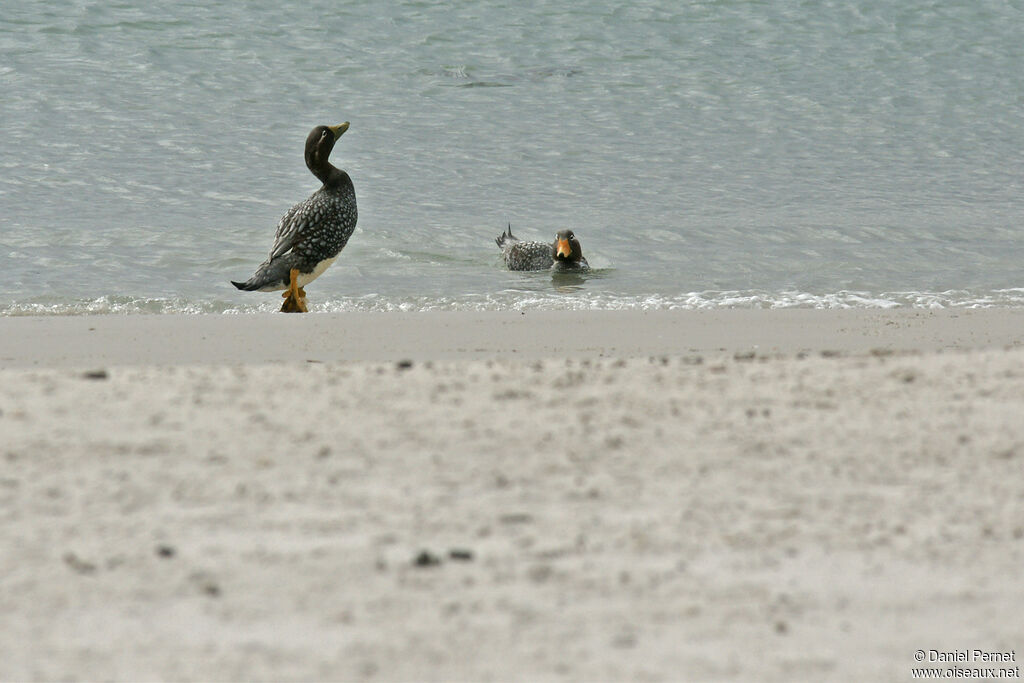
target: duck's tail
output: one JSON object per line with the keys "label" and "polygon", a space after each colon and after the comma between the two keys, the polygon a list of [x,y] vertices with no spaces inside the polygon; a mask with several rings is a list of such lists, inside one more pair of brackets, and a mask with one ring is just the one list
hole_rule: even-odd
{"label": "duck's tail", "polygon": [[253,276],[244,282],[230,281],[237,288],[244,291],[276,291],[288,288],[290,268],[297,268],[298,256],[290,253],[284,256],[265,262],[259,266]]}
{"label": "duck's tail", "polygon": [[245,291],[255,291],[259,288],[257,284],[256,285],[252,279],[246,282],[230,281],[237,289]]}
{"label": "duck's tail", "polygon": [[510,244],[519,241],[519,239],[513,236],[511,232],[511,227],[509,222],[508,230],[502,233],[495,241],[498,246],[504,250],[506,243]]}

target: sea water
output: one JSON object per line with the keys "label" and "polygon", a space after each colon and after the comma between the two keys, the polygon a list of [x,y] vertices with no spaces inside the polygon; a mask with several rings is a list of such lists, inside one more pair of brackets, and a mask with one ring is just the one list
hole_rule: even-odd
{"label": "sea water", "polygon": [[[359,202],[359,226],[336,264],[307,289],[312,310],[641,309],[748,307],[1024,306],[1024,9],[1020,0],[881,1],[477,0],[111,2],[11,0],[0,14],[0,315],[112,312],[238,312],[275,310],[277,294],[237,292],[228,280],[245,280],[268,253],[280,215],[319,186],[303,164],[302,146],[313,125],[352,122],[331,158],[353,178]],[[594,270],[582,276],[508,272],[493,241],[509,224],[518,237],[550,241],[557,229],[574,229]]]}

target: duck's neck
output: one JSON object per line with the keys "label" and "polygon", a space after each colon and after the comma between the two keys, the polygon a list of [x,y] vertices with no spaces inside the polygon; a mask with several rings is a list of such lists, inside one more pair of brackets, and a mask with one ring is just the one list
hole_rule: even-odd
{"label": "duck's neck", "polygon": [[317,148],[306,152],[305,158],[306,164],[309,169],[323,184],[327,185],[345,173],[334,166],[328,161],[329,153],[321,154]]}

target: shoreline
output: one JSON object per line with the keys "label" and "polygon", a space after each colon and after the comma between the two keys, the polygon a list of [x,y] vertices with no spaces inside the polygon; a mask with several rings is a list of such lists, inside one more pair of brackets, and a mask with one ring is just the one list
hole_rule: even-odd
{"label": "shoreline", "polygon": [[1024,600],[1024,507],[1018,485],[1024,452],[1024,351],[1017,336],[1024,314],[988,310],[967,312],[757,311],[722,312],[153,316],[0,319],[0,646],[1,680],[901,680],[911,677],[915,651],[1020,651],[1019,606]]}
{"label": "shoreline", "polygon": [[717,311],[586,311],[347,313],[212,315],[121,315],[0,318],[0,368],[242,363],[473,359],[490,358],[622,357],[747,354],[792,356],[801,353],[865,354],[873,351],[904,352],[1005,348],[1021,345],[1024,327],[1024,309],[920,310],[739,310]]}

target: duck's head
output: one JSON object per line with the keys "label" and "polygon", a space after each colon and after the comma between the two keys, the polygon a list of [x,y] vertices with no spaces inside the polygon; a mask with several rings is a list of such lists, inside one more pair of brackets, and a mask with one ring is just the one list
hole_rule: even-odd
{"label": "duck's head", "polygon": [[552,248],[552,256],[556,262],[571,263],[576,263],[582,260],[582,253],[580,244],[572,230],[562,230],[557,233]]}
{"label": "duck's head", "polygon": [[328,163],[328,159],[336,142],[349,127],[349,121],[335,126],[320,125],[312,129],[307,138],[305,145],[305,159],[307,166],[315,173],[320,169],[325,169]]}

